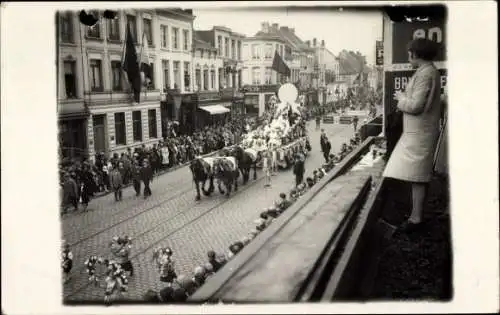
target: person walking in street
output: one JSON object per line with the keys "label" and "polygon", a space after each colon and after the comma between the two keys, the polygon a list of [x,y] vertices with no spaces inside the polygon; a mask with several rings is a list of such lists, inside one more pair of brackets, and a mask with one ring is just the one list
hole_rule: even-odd
{"label": "person walking in street", "polygon": [[358,116],[354,116],[353,118],[353,122],[354,132],[358,131],[357,130],[357,127],[359,119]]}
{"label": "person walking in street", "polygon": [[149,197],[152,193],[150,188],[150,184],[152,180],[153,176],[152,170],[148,159],[144,159],[143,163],[143,167],[141,169],[141,178],[144,183],[144,197],[145,199]]}
{"label": "person walking in street", "polygon": [[122,200],[122,196],[123,180],[121,173],[117,165],[115,165],[110,174],[110,179],[112,188],[114,192],[115,200],[116,201],[120,201]]}
{"label": "person walking in street", "polygon": [[131,170],[132,172],[132,180],[134,189],[136,193],[136,197],[140,196],[141,194],[141,168],[138,161],[136,160],[134,160]]}
{"label": "person walking in street", "polygon": [[303,176],[305,172],[305,168],[304,161],[299,153],[298,155],[297,153],[295,160],[295,162],[293,172],[295,176],[295,182],[296,186],[299,186],[303,181]]}
{"label": "person walking in street", "polygon": [[270,187],[271,185],[271,169],[270,171],[272,161],[268,150],[264,151],[262,156],[263,160],[263,169],[265,176],[265,182],[264,187]]}
{"label": "person walking in street", "polygon": [[64,175],[63,192],[63,208],[62,212],[63,214],[67,213],[68,206],[73,206],[75,211],[79,210],[78,209],[78,201],[79,191],[78,186],[75,180],[71,177],[69,173],[65,173]]}
{"label": "person walking in street", "polygon": [[432,176],[434,154],[436,149],[440,132],[439,128],[442,106],[440,88],[440,73],[432,61],[438,53],[437,43],[426,39],[419,38],[411,41],[408,45],[409,62],[416,70],[408,83],[404,92],[398,91],[394,93],[394,97],[397,101],[397,109],[402,113],[403,131],[392,153],[384,170],[383,176],[411,183],[412,190],[412,205],[411,214],[407,221],[399,227],[399,231],[409,233],[418,229],[423,226],[423,214],[428,185]]}
{"label": "person walking in street", "polygon": [[325,162],[328,162],[331,148],[331,144],[327,137],[325,133],[322,133],[320,137],[320,142],[321,150],[325,159]]}
{"label": "person walking in street", "polygon": [[318,112],[317,114],[316,112],[316,119],[315,117],[316,125],[316,130],[319,130],[320,128],[321,121],[321,117]]}

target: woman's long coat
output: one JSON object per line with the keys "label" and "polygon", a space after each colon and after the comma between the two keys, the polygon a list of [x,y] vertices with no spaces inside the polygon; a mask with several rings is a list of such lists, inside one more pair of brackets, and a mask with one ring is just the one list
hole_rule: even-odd
{"label": "woman's long coat", "polygon": [[410,80],[405,91],[404,96],[398,103],[397,107],[403,114],[403,131],[401,136],[393,151],[384,171],[384,176],[411,182],[428,182],[431,177],[434,153],[439,135],[439,122],[442,105],[440,95],[440,73],[432,63],[427,63],[420,66]]}

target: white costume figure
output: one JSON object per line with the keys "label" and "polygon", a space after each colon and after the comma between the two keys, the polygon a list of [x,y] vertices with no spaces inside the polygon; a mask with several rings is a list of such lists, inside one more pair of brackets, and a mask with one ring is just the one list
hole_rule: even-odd
{"label": "white costume figure", "polygon": [[106,284],[105,295],[104,299],[105,303],[109,303],[113,294],[117,293],[121,295],[128,290],[127,283],[128,285],[128,280],[123,269],[121,268],[120,264],[114,261],[107,261],[107,270],[106,272],[107,276],[105,280]]}
{"label": "white costume figure", "polygon": [[156,249],[153,253],[153,261],[158,269],[160,276],[160,281],[167,283],[167,285],[171,285],[171,284],[177,277],[175,270],[175,264],[172,259],[173,251],[168,247],[166,248],[160,248]]}

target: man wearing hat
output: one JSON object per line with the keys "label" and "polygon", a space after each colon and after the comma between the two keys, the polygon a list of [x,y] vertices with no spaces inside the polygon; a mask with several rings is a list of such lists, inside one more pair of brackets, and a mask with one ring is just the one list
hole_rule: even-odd
{"label": "man wearing hat", "polygon": [[296,186],[297,186],[302,183],[303,179],[303,176],[305,172],[304,160],[301,158],[300,154],[296,154],[295,158],[295,162],[293,172],[295,176],[295,182]]}
{"label": "man wearing hat", "polygon": [[143,167],[141,169],[141,178],[144,183],[144,197],[145,199],[152,195],[150,185],[153,177],[153,173],[148,159],[144,159],[143,163]]}

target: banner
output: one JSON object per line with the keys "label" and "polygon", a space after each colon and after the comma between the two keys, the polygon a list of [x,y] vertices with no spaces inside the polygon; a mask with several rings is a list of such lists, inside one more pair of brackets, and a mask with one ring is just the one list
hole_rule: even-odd
{"label": "banner", "polygon": [[410,41],[416,38],[426,38],[434,41],[440,44],[440,49],[436,58],[435,61],[446,61],[446,43],[445,20],[433,20],[435,21],[419,22],[406,22],[394,23],[392,42],[392,63],[408,63],[408,52],[406,46]]}

